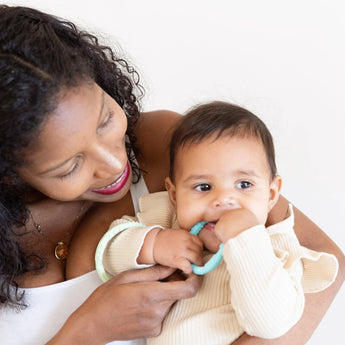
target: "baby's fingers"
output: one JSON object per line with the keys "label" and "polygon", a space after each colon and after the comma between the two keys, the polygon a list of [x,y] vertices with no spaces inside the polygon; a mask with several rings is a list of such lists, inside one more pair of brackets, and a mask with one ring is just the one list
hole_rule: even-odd
{"label": "baby's fingers", "polygon": [[191,262],[187,259],[183,257],[180,257],[175,260],[174,266],[182,271],[187,274],[191,274],[192,273],[192,269]]}
{"label": "baby's fingers", "polygon": [[199,251],[202,252],[204,247],[203,241],[199,237],[195,235],[191,235],[191,237],[190,238],[195,247],[198,248]]}
{"label": "baby's fingers", "polygon": [[174,259],[174,266],[177,268],[181,269],[184,273],[189,274],[192,272],[192,268],[191,263],[198,265],[203,265],[203,260],[202,251],[196,246],[192,246],[187,249],[189,250],[184,252],[183,256],[180,256]]}

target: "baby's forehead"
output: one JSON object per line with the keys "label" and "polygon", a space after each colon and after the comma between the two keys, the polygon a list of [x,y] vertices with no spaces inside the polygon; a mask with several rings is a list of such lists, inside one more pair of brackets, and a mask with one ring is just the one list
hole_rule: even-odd
{"label": "baby's forehead", "polygon": [[211,171],[220,168],[230,168],[239,167],[239,170],[244,170],[244,168],[257,166],[264,167],[270,170],[269,163],[263,141],[255,136],[234,136],[222,135],[220,136],[214,135],[200,140],[186,142],[177,149],[175,157],[174,167],[179,169],[183,168],[184,171],[191,170],[187,168],[192,164],[195,169],[207,170]]}
{"label": "baby's forehead", "polygon": [[243,140],[256,141],[257,145],[264,147],[263,141],[259,134],[241,131],[239,132],[234,132],[229,129],[225,131],[220,132],[220,131],[215,132],[203,137],[195,137],[187,139],[176,146],[176,157],[178,153],[181,157],[185,153],[186,153],[191,149],[196,149],[199,145],[202,150],[205,144],[212,144],[218,141],[229,142],[233,143],[231,145],[236,145]]}

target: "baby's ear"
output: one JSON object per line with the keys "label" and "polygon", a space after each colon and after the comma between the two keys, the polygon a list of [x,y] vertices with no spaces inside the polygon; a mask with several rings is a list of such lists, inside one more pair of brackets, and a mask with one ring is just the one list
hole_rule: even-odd
{"label": "baby's ear", "polygon": [[276,175],[270,185],[270,190],[269,207],[269,211],[272,209],[277,202],[279,197],[282,186],[282,180],[281,176],[277,175]]}
{"label": "baby's ear", "polygon": [[169,177],[168,176],[165,180],[165,185],[167,192],[168,190],[169,197],[173,205],[176,207],[176,191],[175,186]]}

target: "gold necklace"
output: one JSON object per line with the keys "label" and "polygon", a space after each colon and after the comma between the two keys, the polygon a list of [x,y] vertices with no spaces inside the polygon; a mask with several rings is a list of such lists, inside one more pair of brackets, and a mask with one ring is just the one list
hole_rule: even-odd
{"label": "gold necklace", "polygon": [[[56,259],[60,261],[64,261],[67,259],[68,255],[68,246],[63,240],[59,240],[56,244],[54,250],[54,255]],[[35,220],[31,211],[29,211],[31,219],[32,219],[35,228],[38,233],[49,240],[49,239],[44,233],[40,224]],[[74,220],[72,226],[77,221],[81,214],[84,208],[86,200],[85,202],[84,200],[75,219]]]}

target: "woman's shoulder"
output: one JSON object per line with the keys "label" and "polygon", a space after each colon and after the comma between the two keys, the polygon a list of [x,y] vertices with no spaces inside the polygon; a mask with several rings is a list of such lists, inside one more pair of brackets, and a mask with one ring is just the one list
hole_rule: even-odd
{"label": "woman's shoulder", "polygon": [[[166,136],[166,132],[171,132],[171,130],[175,125],[182,115],[174,111],[166,110],[157,110],[155,111],[145,112],[141,113],[136,130],[138,138],[145,135],[148,132],[157,134],[162,137]],[[153,139],[151,135],[148,136]]]}
{"label": "woman's shoulder", "polygon": [[164,179],[169,175],[169,147],[171,135],[176,124],[181,117],[181,115],[175,112],[167,110],[157,110],[144,113],[141,116],[136,127],[135,133],[137,137],[137,144],[140,154],[137,158],[139,163],[140,168],[144,171],[143,176],[150,192],[157,192],[165,189]]}
{"label": "woman's shoulder", "polygon": [[173,129],[181,116],[181,115],[175,112],[166,110],[158,110],[142,113],[135,130],[137,138],[137,144],[141,152],[145,156],[146,153],[148,153],[150,158],[154,158],[154,154],[162,155],[162,148],[166,149],[168,147]]}
{"label": "woman's shoulder", "polygon": [[181,117],[181,115],[175,112],[166,110],[157,110],[148,112],[142,113],[140,118],[136,127],[135,133],[137,137],[137,145],[139,149],[140,155],[138,158],[140,168],[148,173],[143,175],[149,188],[150,192],[158,191],[164,189],[164,178],[169,174],[169,147],[171,135],[176,124]]}

